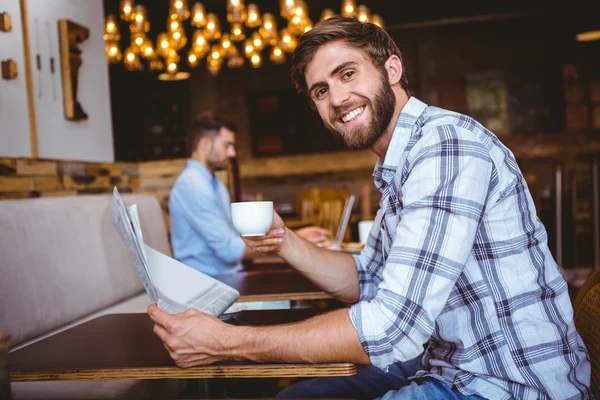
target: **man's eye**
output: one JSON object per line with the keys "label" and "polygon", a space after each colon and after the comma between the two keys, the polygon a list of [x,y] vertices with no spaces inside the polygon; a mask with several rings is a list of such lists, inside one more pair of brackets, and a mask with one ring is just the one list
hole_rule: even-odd
{"label": "man's eye", "polygon": [[318,90],[317,90],[315,95],[317,99],[321,98],[326,94],[327,90],[326,88],[322,88]]}
{"label": "man's eye", "polygon": [[354,71],[348,71],[344,73],[343,78],[347,79],[353,76],[354,75]]}

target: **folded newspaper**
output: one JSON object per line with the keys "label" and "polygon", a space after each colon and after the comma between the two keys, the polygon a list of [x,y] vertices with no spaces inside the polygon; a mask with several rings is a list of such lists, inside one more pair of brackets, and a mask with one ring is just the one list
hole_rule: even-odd
{"label": "folded newspaper", "polygon": [[157,303],[158,307],[172,314],[179,313],[191,308],[195,308],[203,312],[216,316],[223,314],[240,296],[237,290],[174,259],[159,252],[144,244],[137,208],[135,204],[126,208],[122,201],[116,186],[113,191],[112,208],[112,223],[124,241],[133,260],[144,287],[151,301]]}

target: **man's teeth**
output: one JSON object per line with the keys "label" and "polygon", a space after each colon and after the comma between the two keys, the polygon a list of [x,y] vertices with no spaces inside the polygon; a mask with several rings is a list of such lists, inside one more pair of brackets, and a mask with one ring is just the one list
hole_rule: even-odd
{"label": "man's teeth", "polygon": [[343,122],[348,122],[353,120],[354,119],[364,111],[364,107],[360,107],[356,109],[343,116],[342,119]]}

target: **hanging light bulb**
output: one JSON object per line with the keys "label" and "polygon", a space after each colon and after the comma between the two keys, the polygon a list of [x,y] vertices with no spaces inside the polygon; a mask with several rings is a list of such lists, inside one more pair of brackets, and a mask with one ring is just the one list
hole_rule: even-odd
{"label": "hanging light bulb", "polygon": [[169,37],[169,47],[178,50],[184,47],[187,42],[187,39],[184,32],[183,28],[178,28],[180,29],[170,32]]}
{"label": "hanging light bulb", "polygon": [[371,20],[371,13],[367,6],[361,4],[358,8],[358,20],[363,23],[372,21]]}
{"label": "hanging light bulb", "polygon": [[253,68],[259,68],[262,64],[262,58],[259,53],[252,53],[250,57],[250,61]]}
{"label": "hanging light bulb", "polygon": [[147,13],[146,8],[142,5],[136,5],[133,9],[130,26],[130,31],[133,33],[144,32],[148,32],[150,29],[150,24],[147,18]]}
{"label": "hanging light bulb", "polygon": [[167,54],[169,47],[169,43],[168,34],[166,33],[160,33],[157,37],[157,41],[156,48],[157,53],[163,56]]}
{"label": "hanging light bulb", "polygon": [[120,40],[120,32],[117,20],[114,15],[110,15],[106,17],[105,28],[104,41],[116,41]]}
{"label": "hanging light bulb", "polygon": [[379,14],[376,14],[372,16],[371,22],[379,27],[383,29],[385,29],[385,27],[383,19]]}
{"label": "hanging light bulb", "polygon": [[107,41],[105,44],[105,49],[107,57],[108,62],[112,64],[113,64],[117,63],[121,61],[123,57],[123,55],[119,46],[118,42],[114,41]]}
{"label": "hanging light bulb", "polygon": [[173,75],[177,73],[178,71],[178,65],[176,62],[172,61],[167,63],[167,68],[166,68],[168,73]]}
{"label": "hanging light bulb", "polygon": [[146,37],[145,33],[133,33],[131,36],[131,47],[132,51],[136,54],[140,54],[142,46]]}
{"label": "hanging light bulb", "polygon": [[237,41],[235,42],[243,41],[246,37],[244,33],[244,29],[241,23],[233,23],[231,27],[231,35],[230,37],[232,41]]}
{"label": "hanging light bulb", "polygon": [[304,19],[308,18],[308,11],[306,3],[302,0],[295,0],[295,1],[294,5],[292,9],[292,13],[291,17],[292,17],[296,16],[301,18]]}
{"label": "hanging light bulb", "polygon": [[264,46],[264,43],[262,38],[259,33],[255,31],[252,35],[251,38],[254,50],[258,52],[263,50]]}
{"label": "hanging light bulb", "polygon": [[297,46],[297,42],[296,38],[292,35],[291,36],[290,32],[286,29],[285,28],[281,30],[280,38],[281,36],[281,42],[280,40],[281,48],[286,52],[292,52],[295,48]]}
{"label": "hanging light bulb", "polygon": [[175,19],[184,20],[188,19],[190,17],[190,13],[187,0],[171,0],[170,9],[170,16]]}
{"label": "hanging light bulb", "polygon": [[345,17],[352,17],[356,15],[357,9],[355,0],[342,0],[342,15]]}
{"label": "hanging light bulb", "polygon": [[220,59],[224,56],[224,52],[220,46],[216,44],[214,44],[211,48],[210,53],[210,57],[215,60]]}
{"label": "hanging light bulb", "polygon": [[291,17],[294,8],[295,2],[294,0],[280,0],[280,13],[283,18],[288,19]]}
{"label": "hanging light bulb", "polygon": [[335,12],[331,9],[327,8],[323,10],[321,14],[320,20],[325,20],[330,18],[334,16],[335,14]]}
{"label": "hanging light bulb", "polygon": [[125,21],[130,22],[132,19],[133,9],[134,5],[133,0],[121,0],[119,9],[120,11],[120,18]]}
{"label": "hanging light bulb", "polygon": [[256,4],[252,3],[248,5],[246,24],[247,27],[251,28],[255,28],[261,25],[262,23],[258,6]]}
{"label": "hanging light bulb", "polygon": [[205,37],[204,36],[203,32],[199,30],[196,30],[193,35],[193,41],[192,46],[195,53],[201,57],[203,57],[209,49],[209,43]]}
{"label": "hanging light bulb", "polygon": [[192,50],[191,49],[188,53],[187,57],[188,63],[191,67],[196,67],[198,64],[200,60],[200,59],[196,53]]}
{"label": "hanging light bulb", "polygon": [[275,18],[272,14],[266,12],[263,16],[263,25],[259,28],[259,32],[262,37],[265,41],[269,42],[277,37],[277,26]]}
{"label": "hanging light bulb", "polygon": [[124,64],[127,70],[132,71],[140,70],[143,69],[142,65],[138,57],[131,48],[127,48],[125,51],[124,58]]}
{"label": "hanging light bulb", "polygon": [[245,8],[244,1],[245,0],[228,0],[227,3],[227,11],[233,11]]}
{"label": "hanging light bulb", "polygon": [[207,56],[207,67],[213,76],[216,76],[220,70],[221,67],[223,63],[224,58],[219,56],[218,58],[213,57],[213,53],[212,53]]}
{"label": "hanging light bulb", "polygon": [[255,52],[252,40],[249,37],[244,43],[244,52],[247,57],[249,57]]}
{"label": "hanging light bulb", "polygon": [[295,15],[293,15],[288,21],[288,30],[292,35],[296,35],[298,36],[304,33],[304,26],[305,28],[307,22],[305,18],[301,16]]}
{"label": "hanging light bulb", "polygon": [[286,58],[285,54],[282,49],[279,45],[276,45],[272,47],[270,54],[270,60],[275,64],[281,64],[285,62]]}
{"label": "hanging light bulb", "polygon": [[237,50],[236,48],[231,41],[229,33],[224,33],[221,38],[220,47],[223,51],[223,55],[224,55],[228,57],[234,56],[233,55]]}
{"label": "hanging light bulb", "polygon": [[181,29],[181,24],[178,20],[174,20],[169,18],[167,21],[168,31],[171,32]]}
{"label": "hanging light bulb", "polygon": [[220,38],[221,34],[220,29],[220,25],[218,17],[213,13],[209,13],[207,16],[206,35],[207,39],[212,40],[216,40]]}
{"label": "hanging light bulb", "polygon": [[190,20],[191,25],[197,28],[200,28],[205,26],[207,22],[206,17],[206,13],[204,5],[201,3],[195,3],[192,7],[191,15],[192,15],[191,22]]}
{"label": "hanging light bulb", "polygon": [[141,53],[142,57],[147,60],[153,59],[154,55],[154,50],[152,45],[152,41],[148,38],[145,38],[141,46],[140,45]]}

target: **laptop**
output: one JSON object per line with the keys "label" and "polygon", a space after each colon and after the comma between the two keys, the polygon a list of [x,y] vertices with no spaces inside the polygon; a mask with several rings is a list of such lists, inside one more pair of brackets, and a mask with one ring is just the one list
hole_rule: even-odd
{"label": "laptop", "polygon": [[338,226],[336,235],[331,247],[328,249],[335,250],[341,250],[341,246],[347,227],[351,214],[353,206],[355,199],[355,195],[351,195],[346,198],[345,204],[341,214],[340,219]]}

